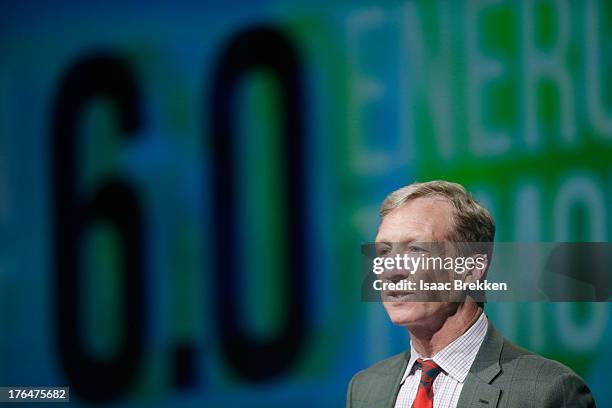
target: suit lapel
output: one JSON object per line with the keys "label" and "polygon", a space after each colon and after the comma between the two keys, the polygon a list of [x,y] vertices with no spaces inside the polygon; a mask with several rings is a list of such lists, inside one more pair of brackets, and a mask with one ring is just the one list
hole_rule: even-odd
{"label": "suit lapel", "polygon": [[[410,355],[410,348],[404,354],[404,355],[397,367],[392,370],[387,378],[388,380],[383,382],[385,387],[390,387],[387,389],[385,389],[385,395],[390,396],[389,400],[385,405],[386,408],[394,408],[397,397],[399,392],[400,386],[401,381],[407,366]],[[390,379],[394,379],[391,382]]]}
{"label": "suit lapel", "polygon": [[410,355],[410,348],[397,358],[392,360],[388,365],[384,365],[375,371],[366,383],[360,397],[352,400],[351,407],[360,408],[368,408],[372,407],[385,408],[394,408],[396,398],[399,392],[400,383],[406,368]]}
{"label": "suit lapel", "polygon": [[487,332],[486,336],[467,377],[460,396],[457,407],[485,407],[492,408],[496,407],[498,402],[501,391],[490,384],[496,376],[500,373],[501,369],[499,362],[503,344],[503,338],[497,331],[489,319]]}
{"label": "suit lapel", "polygon": [[402,357],[394,361],[382,371],[377,373],[375,379],[371,380],[370,389],[372,390],[369,394],[366,401],[362,401],[363,405],[358,405],[365,407],[375,407],[394,408],[395,403],[400,387],[400,383],[406,368],[410,354],[410,349],[403,353]]}

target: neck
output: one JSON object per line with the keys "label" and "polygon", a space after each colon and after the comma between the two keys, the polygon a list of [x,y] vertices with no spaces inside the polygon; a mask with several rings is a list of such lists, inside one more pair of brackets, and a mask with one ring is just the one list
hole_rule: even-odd
{"label": "neck", "polygon": [[456,304],[445,311],[447,315],[446,319],[431,318],[431,321],[413,325],[407,327],[412,343],[412,347],[424,357],[432,357],[449,344],[466,332],[478,319],[484,310],[474,302],[461,303]]}

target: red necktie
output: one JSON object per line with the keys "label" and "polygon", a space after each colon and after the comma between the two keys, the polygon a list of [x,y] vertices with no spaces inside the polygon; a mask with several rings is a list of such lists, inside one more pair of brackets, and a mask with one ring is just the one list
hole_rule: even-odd
{"label": "red necktie", "polygon": [[432,360],[424,360],[418,357],[417,363],[421,365],[421,378],[416,397],[411,408],[433,408],[433,391],[432,387],[435,377],[443,370]]}

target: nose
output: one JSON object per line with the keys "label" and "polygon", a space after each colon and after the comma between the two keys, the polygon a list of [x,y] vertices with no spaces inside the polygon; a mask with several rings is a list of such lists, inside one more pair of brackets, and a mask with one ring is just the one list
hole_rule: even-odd
{"label": "nose", "polygon": [[409,270],[403,267],[403,263],[401,261],[401,254],[395,252],[387,256],[394,259],[393,268],[385,268],[382,277],[384,280],[395,283],[410,278],[411,274]]}

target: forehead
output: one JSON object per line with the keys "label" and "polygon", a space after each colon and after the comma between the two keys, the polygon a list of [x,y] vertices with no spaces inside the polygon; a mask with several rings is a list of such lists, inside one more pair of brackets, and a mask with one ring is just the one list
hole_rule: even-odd
{"label": "forehead", "polygon": [[376,241],[395,242],[401,242],[414,240],[424,242],[435,242],[444,240],[450,224],[451,214],[451,207],[449,202],[443,198],[439,197],[422,197],[411,200],[387,214],[382,221],[377,234]]}

